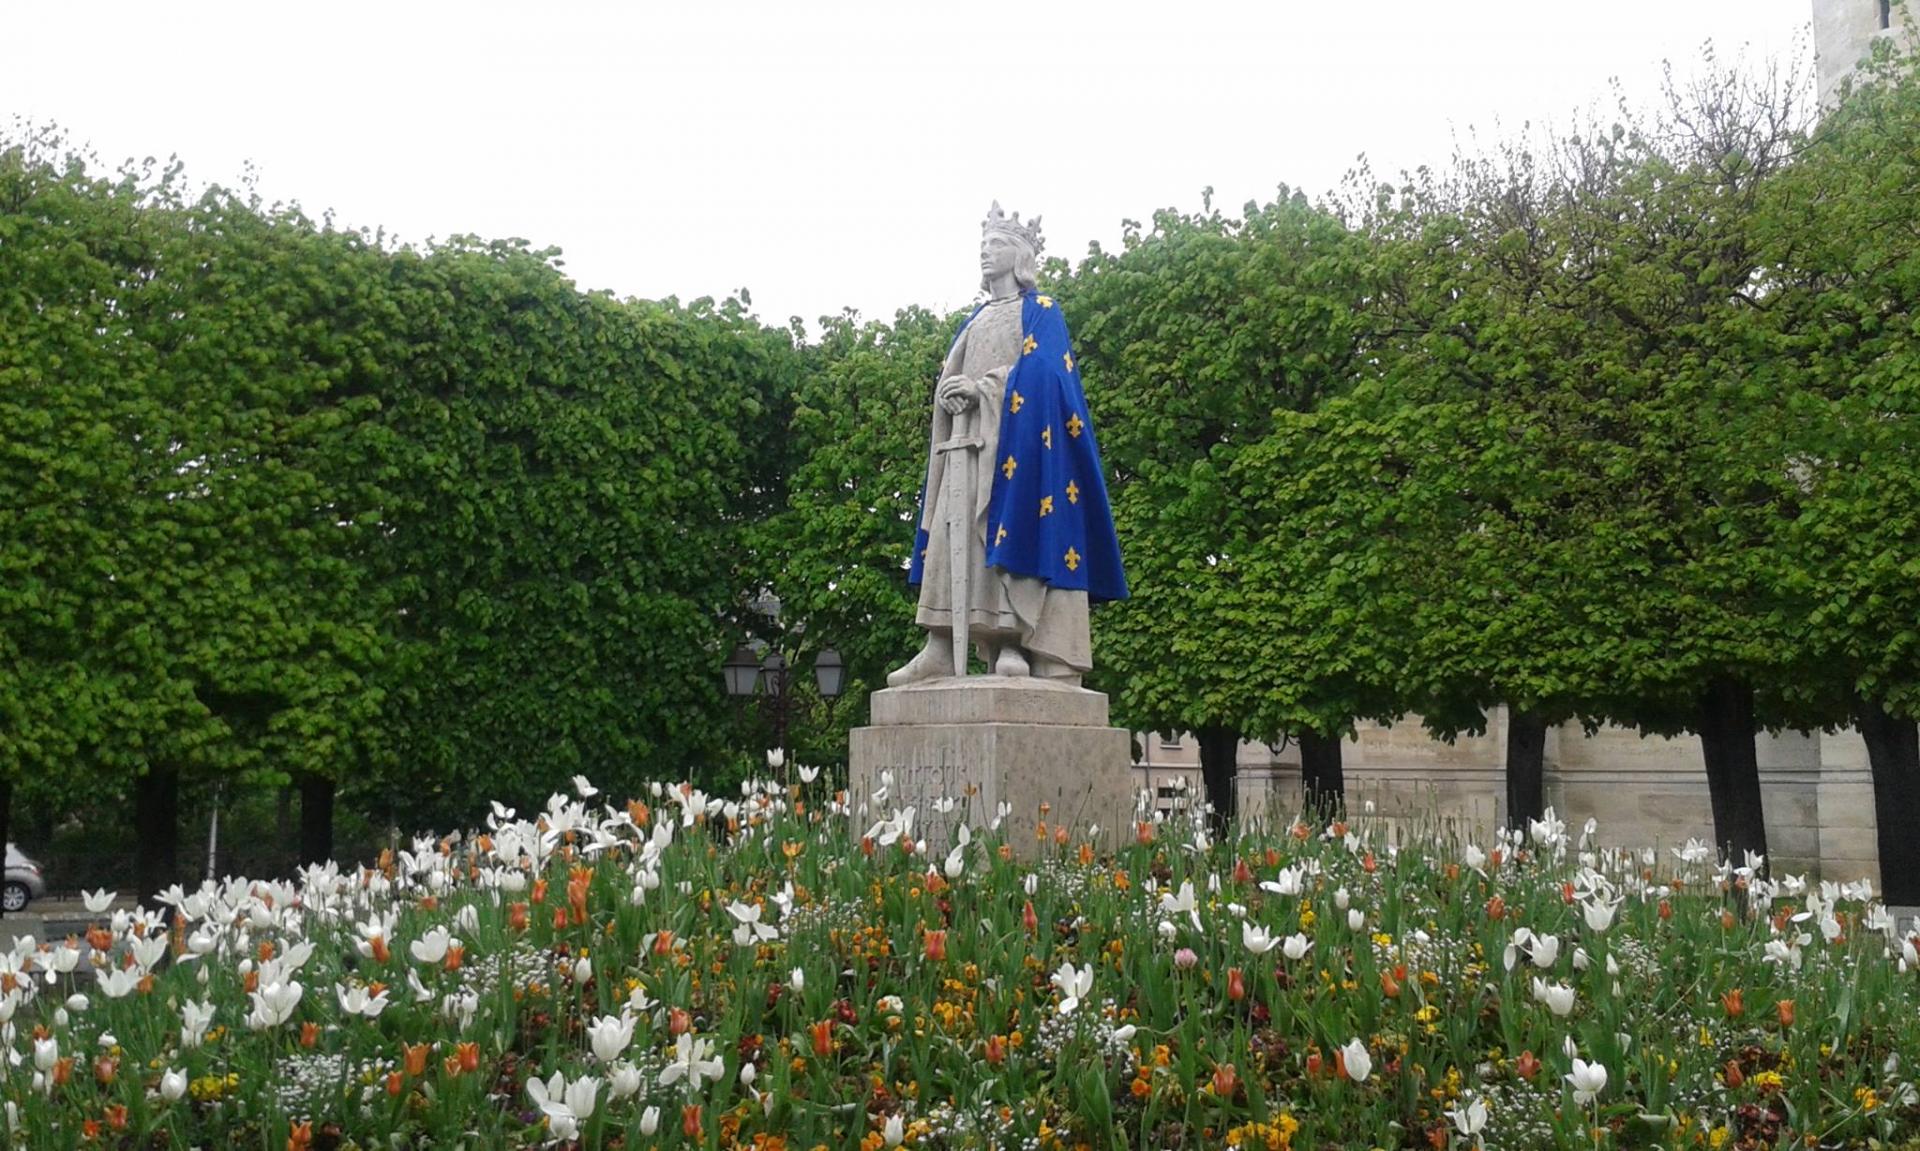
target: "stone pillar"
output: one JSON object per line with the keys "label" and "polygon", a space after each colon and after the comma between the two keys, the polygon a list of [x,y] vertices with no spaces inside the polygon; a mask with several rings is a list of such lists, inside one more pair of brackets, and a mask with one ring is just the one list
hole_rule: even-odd
{"label": "stone pillar", "polygon": [[[910,806],[915,809],[914,837],[926,839],[930,857],[950,849],[953,828],[963,816],[976,827],[988,825],[1002,802],[1010,805],[1003,836],[1023,855],[1032,856],[1041,819],[1052,829],[1065,826],[1077,842],[1096,824],[1102,844],[1111,845],[1132,831],[1136,801],[1129,732],[1109,725],[1106,695],[1033,678],[971,676],[938,679],[876,692],[870,697],[871,724],[851,731],[849,801],[856,836],[878,821]],[[873,802],[885,771],[893,781],[883,802]],[[958,801],[952,813],[936,811],[936,800]]]}

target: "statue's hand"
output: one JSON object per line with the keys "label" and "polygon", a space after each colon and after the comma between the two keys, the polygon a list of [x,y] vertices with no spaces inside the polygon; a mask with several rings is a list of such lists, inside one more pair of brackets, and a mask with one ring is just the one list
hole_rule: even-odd
{"label": "statue's hand", "polygon": [[974,382],[962,376],[953,376],[942,381],[937,388],[936,401],[948,414],[957,415],[975,406],[978,401]]}

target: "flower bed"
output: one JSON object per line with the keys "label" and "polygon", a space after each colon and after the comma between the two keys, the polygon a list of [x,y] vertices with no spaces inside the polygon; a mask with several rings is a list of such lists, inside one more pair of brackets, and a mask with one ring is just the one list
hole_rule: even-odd
{"label": "flower bed", "polygon": [[858,820],[807,784],[721,800],[682,786],[607,806],[585,783],[529,820],[498,807],[483,833],[415,844],[368,869],[314,868],[288,883],[238,880],[170,894],[175,920],[114,912],[81,939],[22,944],[0,958],[4,1123],[14,1146],[347,1148],[470,1147],[1033,1148],[1869,1147],[1920,1133],[1920,1012],[1914,940],[1901,940],[1864,885],[1809,884],[1724,865],[1698,844],[1667,852],[1601,849],[1549,819],[1529,836],[1478,843],[1371,823],[1278,826],[1215,845],[1192,823],[1142,822],[1111,855],[1064,826],[1016,854],[982,812],[955,850],[928,855],[908,814]]}

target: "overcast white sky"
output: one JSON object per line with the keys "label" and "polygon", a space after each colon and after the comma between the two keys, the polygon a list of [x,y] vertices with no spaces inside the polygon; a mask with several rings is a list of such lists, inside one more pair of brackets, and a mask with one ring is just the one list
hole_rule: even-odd
{"label": "overcast white sky", "polygon": [[178,153],[194,180],[233,183],[251,160],[263,194],[418,241],[465,232],[559,246],[578,284],[642,297],[722,295],[744,286],[770,322],[855,309],[882,319],[909,303],[958,308],[977,288],[978,223],[990,201],[1043,218],[1049,254],[1081,258],[1089,241],[1117,243],[1121,222],[1166,207],[1197,209],[1204,186],[1229,210],[1287,183],[1316,195],[1333,187],[1362,151],[1382,175],[1447,157],[1455,130],[1557,120],[1606,96],[1609,76],[1652,98],[1662,57],[1686,66],[1706,39],[1763,57],[1805,50],[1811,0],[1362,0],[986,5],[907,3],[421,3],[413,2],[89,3],[0,0],[0,115],[56,121],[107,159]]}

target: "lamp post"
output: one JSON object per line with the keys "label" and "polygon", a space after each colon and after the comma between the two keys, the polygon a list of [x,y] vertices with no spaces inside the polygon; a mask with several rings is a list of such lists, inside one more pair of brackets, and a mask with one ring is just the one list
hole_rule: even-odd
{"label": "lamp post", "polygon": [[[787,740],[790,721],[796,709],[804,704],[791,689],[791,667],[779,650],[769,648],[764,657],[756,657],[752,648],[744,645],[735,649],[722,666],[728,696],[738,701],[757,696],[773,727],[775,744],[781,753],[781,782],[787,782]],[[815,658],[813,671],[818,696],[827,703],[829,717],[845,686],[845,663],[835,648],[825,648]]]}

